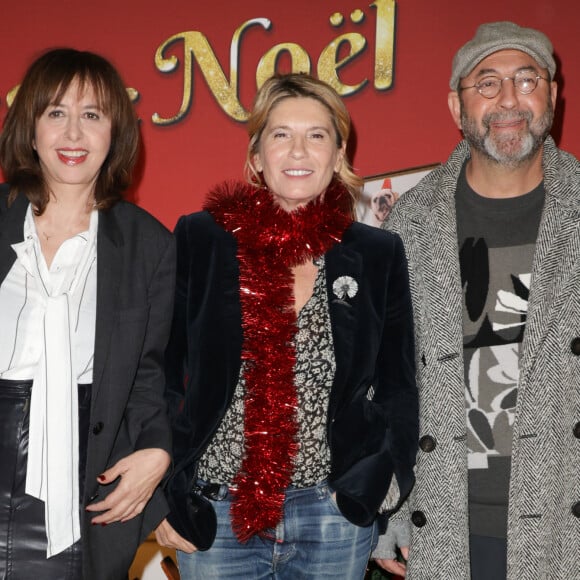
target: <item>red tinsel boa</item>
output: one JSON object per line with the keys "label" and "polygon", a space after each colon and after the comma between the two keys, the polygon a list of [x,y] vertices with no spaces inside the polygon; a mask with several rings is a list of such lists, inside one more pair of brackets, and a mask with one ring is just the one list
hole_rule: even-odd
{"label": "red tinsel boa", "polygon": [[237,241],[243,335],[242,359],[245,363],[244,374],[246,389],[244,404],[244,423],[245,451],[241,467],[233,482],[236,489],[231,509],[232,527],[241,542],[276,526],[282,519],[285,490],[291,482],[293,463],[298,448],[296,415],[297,399],[294,381],[296,317],[294,306],[292,267],[322,255],[341,239],[346,228],[352,223],[350,194],[343,186],[334,180],[323,195],[292,212],[287,212],[279,207],[268,190],[243,183],[226,183],[211,191],[204,206],[222,227],[233,234]]}

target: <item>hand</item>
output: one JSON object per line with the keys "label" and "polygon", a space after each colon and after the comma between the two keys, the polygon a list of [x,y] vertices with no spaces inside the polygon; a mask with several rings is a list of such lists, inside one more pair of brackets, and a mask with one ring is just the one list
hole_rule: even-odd
{"label": "hand", "polygon": [[155,530],[155,534],[157,542],[159,545],[170,548],[175,549],[188,553],[192,553],[198,550],[196,547],[185,539],[179,534],[178,534],[165,518]]}
{"label": "hand", "polygon": [[[394,575],[404,578],[406,574],[406,567],[405,563],[400,562],[396,559],[375,559],[376,563],[382,568],[388,572]],[[409,554],[409,547],[401,547],[400,550],[402,555],[405,560],[408,560]]]}
{"label": "hand", "polygon": [[91,519],[91,523],[104,525],[119,521],[125,522],[133,518],[142,512],[157,486],[169,467],[170,457],[168,453],[162,449],[152,448],[137,451],[120,460],[112,467],[97,477],[98,482],[103,486],[111,483],[120,477],[121,479],[116,489],[103,500],[89,505],[85,509],[89,512],[104,512]]}

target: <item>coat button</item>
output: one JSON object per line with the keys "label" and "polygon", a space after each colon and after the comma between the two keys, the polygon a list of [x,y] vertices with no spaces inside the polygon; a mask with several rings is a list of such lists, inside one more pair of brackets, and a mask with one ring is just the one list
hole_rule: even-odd
{"label": "coat button", "polygon": [[436,441],[433,437],[429,435],[424,435],[426,436],[421,437],[419,441],[419,446],[423,452],[429,453],[433,451],[436,447]]}
{"label": "coat button", "polygon": [[576,423],[573,429],[573,433],[576,438],[580,439],[580,421]]}
{"label": "coat button", "polygon": [[572,513],[575,517],[580,518],[580,502],[576,502],[572,507]]}
{"label": "coat button", "polygon": [[416,527],[423,527],[426,523],[427,522],[425,514],[421,511],[414,511],[411,516],[411,519],[413,523]]}
{"label": "coat button", "polygon": [[580,337],[575,337],[571,342],[571,350],[574,355],[579,356],[580,356]]}
{"label": "coat button", "polygon": [[95,423],[93,427],[92,431],[94,435],[98,435],[102,430],[104,426],[103,422],[102,422],[98,421],[100,422]]}

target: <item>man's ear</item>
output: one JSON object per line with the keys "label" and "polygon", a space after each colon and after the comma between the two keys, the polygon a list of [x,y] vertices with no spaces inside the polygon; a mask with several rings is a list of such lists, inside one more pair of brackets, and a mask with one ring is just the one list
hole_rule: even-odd
{"label": "man's ear", "polygon": [[550,97],[552,101],[552,104],[554,111],[556,107],[557,96],[558,92],[558,86],[556,82],[551,80],[550,85]]}
{"label": "man's ear", "polygon": [[451,91],[448,95],[448,106],[452,117],[458,129],[462,131],[461,116],[461,105],[459,95],[457,91]]}

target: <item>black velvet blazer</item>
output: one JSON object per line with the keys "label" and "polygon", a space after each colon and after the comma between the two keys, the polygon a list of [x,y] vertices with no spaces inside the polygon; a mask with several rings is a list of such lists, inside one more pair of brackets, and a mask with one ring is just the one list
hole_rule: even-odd
{"label": "black velvet blazer", "polygon": [[[337,493],[337,502],[345,517],[357,525],[369,525],[374,519],[394,474],[404,499],[412,487],[418,432],[418,409],[415,374],[412,310],[406,260],[402,243],[399,236],[355,222],[344,232],[343,240],[326,253],[327,287],[337,369],[330,397],[327,433],[331,451],[331,471],[327,479]],[[241,367],[242,330],[235,238],[215,222],[208,212],[199,212],[180,219],[176,227],[178,266],[174,321],[166,361],[167,396],[173,425],[175,481],[186,486],[197,462],[216,431],[232,399]],[[333,281],[346,274],[358,282],[358,293],[351,299],[339,301],[332,288]]]}
{"label": "black velvet blazer", "polygon": [[[103,500],[117,485],[100,486],[96,476],[135,450],[154,447],[171,451],[171,433],[164,400],[163,357],[169,333],[174,291],[175,269],[175,245],[171,233],[149,214],[132,204],[120,202],[106,212],[100,212],[97,236],[97,302],[92,397],[83,506],[98,492],[98,500]],[[124,524],[115,523],[104,527],[91,525],[83,509],[81,515],[84,580],[124,580],[138,546],[167,513],[168,507],[162,491],[157,490],[142,513]],[[23,241],[23,224],[29,203],[25,195],[19,195],[11,206],[7,207],[8,186],[2,185],[0,189],[0,285],[17,257],[10,245]]]}

